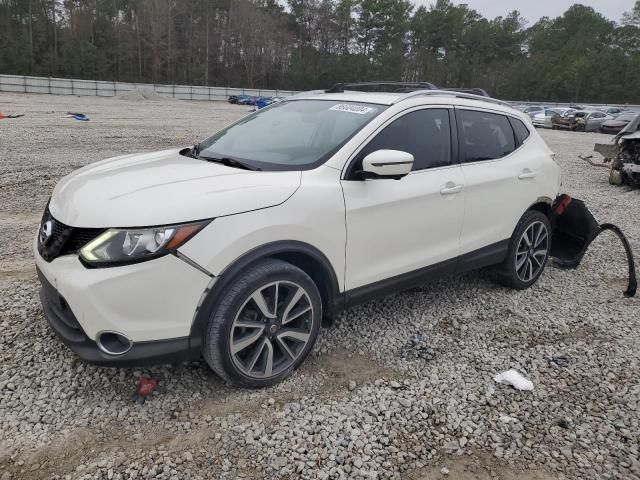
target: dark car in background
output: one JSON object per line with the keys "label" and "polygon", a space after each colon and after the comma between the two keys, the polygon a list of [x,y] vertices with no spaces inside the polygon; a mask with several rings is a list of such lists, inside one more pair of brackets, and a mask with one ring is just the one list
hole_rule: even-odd
{"label": "dark car in background", "polygon": [[612,134],[616,134],[623,130],[626,126],[638,116],[638,112],[625,112],[614,118],[606,121],[602,123],[599,129],[601,133]]}
{"label": "dark car in background", "polygon": [[255,103],[255,97],[247,95],[239,95],[236,103],[239,105],[254,105]]}

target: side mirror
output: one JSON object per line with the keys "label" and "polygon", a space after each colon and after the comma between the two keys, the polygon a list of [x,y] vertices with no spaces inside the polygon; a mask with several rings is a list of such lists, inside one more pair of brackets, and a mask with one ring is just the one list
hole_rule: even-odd
{"label": "side mirror", "polygon": [[414,158],[412,154],[403,151],[395,150],[379,150],[367,155],[362,161],[362,170],[358,172],[362,179],[399,179],[407,175],[411,172],[414,162]]}

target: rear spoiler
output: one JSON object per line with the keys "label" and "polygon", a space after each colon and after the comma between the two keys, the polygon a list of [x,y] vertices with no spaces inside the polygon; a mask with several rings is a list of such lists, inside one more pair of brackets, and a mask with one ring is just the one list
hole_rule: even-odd
{"label": "rear spoiler", "polygon": [[558,197],[553,205],[551,218],[553,231],[552,243],[550,255],[555,266],[562,269],[574,269],[578,267],[592,242],[602,233],[606,231],[612,231],[621,241],[626,254],[628,265],[628,285],[624,295],[628,297],[634,297],[637,290],[637,283],[634,256],[628,240],[618,226],[609,223],[599,224],[593,215],[582,201],[563,194]]}

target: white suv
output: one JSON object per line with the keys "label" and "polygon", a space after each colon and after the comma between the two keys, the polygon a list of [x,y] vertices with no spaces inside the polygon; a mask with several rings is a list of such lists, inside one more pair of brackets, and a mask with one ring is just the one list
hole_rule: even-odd
{"label": "white suv", "polygon": [[62,179],[53,192],[34,243],[35,258],[42,285],[41,300],[51,328],[84,360],[100,365],[125,366],[204,359],[223,379],[245,386],[267,386],[288,376],[311,352],[323,319],[331,319],[342,309],[440,276],[495,265],[500,281],[519,289],[530,287],[542,273],[550,251],[552,206],[560,190],[560,170],[550,150],[535,131],[528,116],[497,100],[460,92],[431,90],[402,93],[365,93],[334,88],[331,94],[321,91],[301,94],[247,116],[192,148],[122,156],[89,165]]}

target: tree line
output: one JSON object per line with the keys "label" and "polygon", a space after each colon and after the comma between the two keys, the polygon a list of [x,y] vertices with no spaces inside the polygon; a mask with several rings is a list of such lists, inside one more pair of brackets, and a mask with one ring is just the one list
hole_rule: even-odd
{"label": "tree line", "polygon": [[0,73],[167,84],[231,86],[301,90],[327,87],[338,81],[389,80],[428,81],[442,87],[482,87],[498,98],[571,102],[640,103],[640,1],[618,22],[610,21],[591,8],[576,4],[558,18],[544,18],[529,26],[517,11],[489,20],[466,5],[455,5],[449,0],[438,0],[429,7],[416,7],[410,0],[153,0],[0,0]]}

